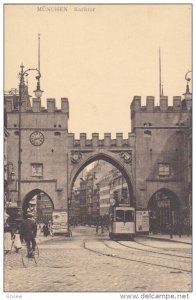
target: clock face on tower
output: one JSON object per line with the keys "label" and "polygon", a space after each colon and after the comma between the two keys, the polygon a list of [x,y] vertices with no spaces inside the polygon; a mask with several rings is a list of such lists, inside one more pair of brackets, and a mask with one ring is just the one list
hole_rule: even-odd
{"label": "clock face on tower", "polygon": [[34,131],[30,136],[30,143],[31,141],[32,145],[36,146],[39,146],[43,144],[44,140],[44,136],[41,132],[37,131]]}

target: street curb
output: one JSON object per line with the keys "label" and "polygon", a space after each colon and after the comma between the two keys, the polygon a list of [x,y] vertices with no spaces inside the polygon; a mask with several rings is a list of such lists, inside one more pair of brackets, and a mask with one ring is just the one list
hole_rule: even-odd
{"label": "street curb", "polygon": [[181,243],[185,244],[192,245],[192,241],[191,243],[189,242],[181,241],[167,238],[155,237],[144,235],[140,235],[136,237],[144,237],[150,239],[158,240],[172,242]]}

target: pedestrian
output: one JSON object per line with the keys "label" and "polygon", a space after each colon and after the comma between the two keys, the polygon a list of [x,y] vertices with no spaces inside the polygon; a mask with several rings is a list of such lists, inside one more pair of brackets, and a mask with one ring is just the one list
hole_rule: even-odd
{"label": "pedestrian", "polygon": [[46,229],[46,224],[44,222],[43,229],[43,233],[45,237],[47,236]]}
{"label": "pedestrian", "polygon": [[49,234],[49,230],[48,223],[45,223],[43,227],[43,232],[45,237],[47,237]]}
{"label": "pedestrian", "polygon": [[53,222],[51,222],[50,225],[50,234],[53,238],[54,235],[53,228]]}
{"label": "pedestrian", "polygon": [[179,222],[177,225],[179,238],[181,238],[182,232],[182,226],[183,228],[182,222]]}
{"label": "pedestrian", "polygon": [[20,235],[20,231],[19,228],[17,228],[15,234],[14,232],[13,240],[13,244],[16,252],[18,253],[19,251],[22,247]]}
{"label": "pedestrian", "polygon": [[9,253],[11,251],[12,245],[12,232],[11,227],[8,222],[7,219],[4,225],[4,251],[5,253]]}
{"label": "pedestrian", "polygon": [[101,232],[104,233],[103,222],[103,217],[102,216],[98,216],[97,220],[96,233],[98,233],[99,229],[100,226],[101,228]]}
{"label": "pedestrian", "polygon": [[170,222],[169,226],[169,230],[171,240],[173,237],[173,226]]}
{"label": "pedestrian", "polygon": [[187,228],[187,235],[189,238],[191,230],[190,229],[190,225],[188,221]]}
{"label": "pedestrian", "polygon": [[41,235],[42,229],[42,224],[40,223],[38,223],[38,235]]}

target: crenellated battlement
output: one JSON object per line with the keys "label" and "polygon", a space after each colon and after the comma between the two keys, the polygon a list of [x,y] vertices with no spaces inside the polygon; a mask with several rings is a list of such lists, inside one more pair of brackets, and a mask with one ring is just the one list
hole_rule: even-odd
{"label": "crenellated battlement", "polygon": [[[41,105],[41,98],[33,98],[31,103],[27,106],[25,101],[22,100],[21,112],[22,114],[22,121],[21,128],[29,129],[32,128],[32,124],[34,124],[35,128],[39,128],[46,129],[50,128],[55,130],[56,128],[64,130],[68,130],[69,108],[69,103],[67,98],[61,98],[61,107],[60,109],[56,107],[56,99],[52,98],[47,98],[47,106],[46,108]],[[7,94],[9,95],[5,95],[6,111],[8,113],[7,120],[7,126],[10,128],[18,128],[19,125],[18,110],[19,95],[11,95]],[[36,120],[36,122],[33,121]]]}
{"label": "crenellated battlement", "polygon": [[[21,111],[23,112],[27,111],[28,113],[32,112],[33,113],[54,113],[56,112],[61,113],[59,112],[67,114],[69,118],[69,103],[68,98],[61,98],[61,107],[60,109],[56,107],[56,99],[54,98],[48,98],[47,101],[47,108],[41,106],[41,99],[37,98],[33,98],[32,101],[32,106],[30,107],[28,107],[22,103]],[[15,112],[19,109],[17,109],[16,101],[14,97],[9,95],[5,95],[6,103],[6,112]]]}
{"label": "crenellated battlement", "polygon": [[84,148],[89,147],[89,148],[106,147],[128,147],[133,146],[135,135],[131,133],[128,133],[128,138],[123,138],[123,133],[116,133],[116,139],[112,139],[111,137],[111,133],[104,133],[104,138],[102,139],[99,138],[99,133],[92,133],[92,139],[87,139],[87,137],[86,133],[80,133],[80,137],[79,139],[75,139],[75,134],[73,133],[69,133],[68,138],[70,147],[80,148]]}
{"label": "crenellated battlement", "polygon": [[170,112],[174,111],[173,112],[181,110],[189,110],[192,106],[192,97],[186,97],[186,93],[185,95],[184,93],[185,97],[183,100],[181,96],[173,96],[173,106],[168,106],[168,96],[161,96],[160,98],[159,105],[155,105],[155,97],[153,96],[147,96],[146,99],[146,105],[144,106],[141,105],[141,96],[134,96],[133,100],[130,107],[132,112],[132,113],[141,111],[144,112],[144,111],[149,112]]}
{"label": "crenellated battlement", "polygon": [[131,118],[132,132],[134,132],[135,128],[150,127],[151,129],[160,127],[162,128],[179,126],[177,124],[181,123],[188,126],[190,122],[190,115],[192,104],[192,93],[184,93],[184,99],[180,96],[173,96],[173,105],[171,106],[168,105],[168,96],[161,96],[160,98],[159,105],[155,105],[155,100],[154,96],[146,96],[146,105],[142,106],[141,103],[141,96],[134,96],[133,100],[130,107],[131,109]]}

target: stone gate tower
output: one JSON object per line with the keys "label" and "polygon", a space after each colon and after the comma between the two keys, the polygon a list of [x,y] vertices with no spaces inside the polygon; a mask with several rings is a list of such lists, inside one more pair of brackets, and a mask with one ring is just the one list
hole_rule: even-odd
{"label": "stone gate tower", "polygon": [[[161,96],[159,106],[155,106],[153,96],[147,96],[145,107],[141,105],[141,97],[135,96],[131,104],[131,133],[128,134],[128,138],[124,138],[122,133],[116,133],[116,139],[112,139],[110,133],[104,133],[104,139],[99,139],[99,133],[92,133],[92,139],[88,140],[85,133],[80,133],[80,139],[76,140],[73,134],[68,132],[69,107],[68,98],[61,98],[61,109],[56,108],[56,99],[47,99],[47,108],[42,107],[40,98],[33,99],[31,104],[28,95],[28,88],[21,109],[21,199],[17,199],[17,184],[12,186],[13,202],[22,207],[28,197],[36,195],[41,192],[45,193],[52,201],[54,210],[61,210],[68,211],[68,201],[71,196],[71,191],[74,181],[81,170],[90,163],[99,159],[109,162],[118,168],[126,179],[131,197],[130,202],[137,209],[148,210],[156,213],[160,223],[168,224],[170,218],[175,222],[185,207],[190,206],[191,188],[191,121],[192,96],[187,83],[187,89],[183,100],[178,96],[173,97],[173,105],[168,107],[168,100],[167,96]],[[7,141],[7,156],[17,175],[18,169],[18,161],[19,113],[17,105],[18,94],[5,94],[6,119],[8,136]]]}
{"label": "stone gate tower", "polygon": [[135,185],[137,209],[146,209],[155,213],[159,224],[177,223],[185,207],[191,207],[191,194],[190,190],[191,180],[191,123],[192,95],[189,91],[189,87],[187,83],[187,89],[183,101],[180,96],[173,96],[173,106],[168,106],[168,96],[161,96],[159,105],[155,107],[154,97],[150,96],[146,97],[146,106],[141,106],[141,97],[135,96],[131,104],[131,117],[132,131],[135,135],[136,170],[135,177],[136,187]]}
{"label": "stone gate tower", "polygon": [[[44,192],[53,202],[55,209],[63,209],[67,208],[67,182],[68,178],[67,169],[67,156],[66,154],[67,144],[69,109],[68,98],[61,98],[61,109],[57,109],[56,106],[55,99],[47,99],[47,108],[41,107],[41,99],[32,99],[32,105],[27,106],[25,100],[22,105],[21,120],[21,199],[17,199],[17,185],[13,191],[13,201],[18,202],[18,206],[22,206],[26,196],[31,192],[31,196],[35,195],[39,192]],[[18,96],[13,97],[13,95],[5,95],[6,103],[7,129],[9,134],[7,143],[8,145],[8,157],[9,161],[13,162],[13,167],[17,175],[18,172],[18,156],[19,116],[19,112],[16,105],[13,100]]]}

